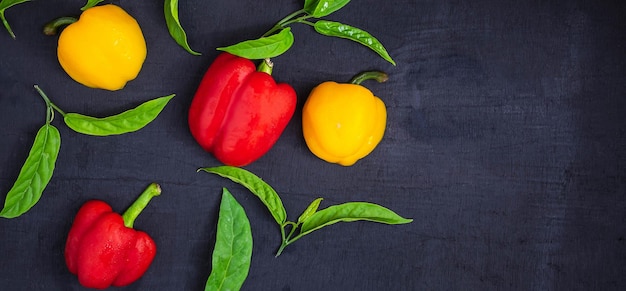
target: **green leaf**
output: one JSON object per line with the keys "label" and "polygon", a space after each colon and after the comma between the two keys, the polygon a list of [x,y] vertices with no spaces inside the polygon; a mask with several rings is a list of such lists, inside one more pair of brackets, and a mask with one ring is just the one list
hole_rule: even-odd
{"label": "green leaf", "polygon": [[58,130],[53,126],[47,123],[39,129],[34,141],[33,145],[25,162],[22,167],[17,179],[12,187],[7,194],[4,207],[0,212],[0,217],[11,218],[18,217],[26,212],[38,202],[45,188],[52,177],[60,147],[60,135]]}
{"label": "green leaf", "polygon": [[0,3],[0,19],[9,33],[12,38],[15,39],[16,37],[9,24],[6,18],[5,17],[5,10],[15,5],[23,3],[30,1],[31,0],[1,0]]}
{"label": "green leaf", "polygon": [[77,132],[88,135],[101,136],[117,135],[136,131],[146,126],[156,118],[175,94],[158,98],[146,102],[134,108],[113,116],[98,118],[75,113],[70,113],[64,114],[64,120],[67,126]]}
{"label": "green leaf", "polygon": [[324,17],[340,9],[346,5],[351,1],[349,0],[305,0],[304,9],[306,13],[316,18]]}
{"label": "green leaf", "polygon": [[289,27],[286,27],[276,34],[270,36],[258,38],[259,39],[244,41],[230,46],[217,48],[216,50],[225,51],[237,56],[249,59],[262,59],[275,57],[280,55],[287,51],[293,44],[294,40],[294,36]]}
{"label": "green leaf", "polygon": [[202,168],[200,170],[227,178],[245,187],[260,199],[265,206],[266,206],[277,223],[282,226],[286,220],[286,212],[280,198],[274,189],[260,178],[254,174],[241,168],[229,166],[218,166],[220,167]]}
{"label": "green leaf", "polygon": [[354,27],[338,22],[319,20],[314,25],[314,29],[319,33],[326,36],[338,37],[348,39],[359,43],[369,48],[379,54],[383,58],[395,66],[396,64],[394,60],[390,56],[382,44],[377,39],[367,32],[358,28]]}
{"label": "green leaf", "polygon": [[88,2],[80,9],[83,11],[87,9],[91,8],[95,6],[99,3],[105,1],[103,0],[88,0]]}
{"label": "green leaf", "polygon": [[299,237],[305,235],[311,232],[326,226],[340,222],[368,221],[388,224],[403,224],[412,222],[412,219],[407,219],[400,216],[394,212],[382,206],[373,203],[363,202],[349,202],[347,203],[331,206],[315,213],[302,223]]}
{"label": "green leaf", "polygon": [[323,198],[318,198],[311,202],[311,203],[303,212],[299,217],[297,223],[300,224],[304,222],[305,221],[316,212]]}
{"label": "green leaf", "polygon": [[220,205],[219,215],[216,238],[216,242],[212,257],[212,269],[205,287],[205,291],[239,290],[243,284],[248,274],[251,261],[253,243],[249,221],[242,206],[235,199],[226,188],[224,188]]}
{"label": "green leaf", "polygon": [[193,55],[201,55],[200,53],[195,51],[191,49],[188,43],[186,33],[182,27],[179,18],[178,3],[180,2],[177,0],[165,0],[164,9],[164,13],[167,26],[170,34],[175,41],[188,52]]}

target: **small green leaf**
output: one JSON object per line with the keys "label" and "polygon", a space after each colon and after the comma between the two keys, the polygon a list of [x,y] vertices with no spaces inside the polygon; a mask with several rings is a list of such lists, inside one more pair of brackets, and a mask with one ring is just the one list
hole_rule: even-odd
{"label": "small green leaf", "polygon": [[286,212],[280,198],[274,189],[260,178],[254,174],[241,168],[229,166],[218,166],[220,167],[204,168],[198,169],[209,173],[216,174],[225,178],[227,178],[245,187],[260,199],[265,206],[266,206],[277,223],[282,226],[286,220]]}
{"label": "small green leaf", "polygon": [[349,0],[305,0],[304,9],[306,13],[316,18],[324,17],[340,9],[346,5],[351,1]]}
{"label": "small green leaf", "polygon": [[294,36],[289,27],[286,27],[276,34],[270,36],[258,38],[259,39],[244,41],[230,46],[217,48],[216,50],[225,51],[237,56],[253,60],[256,59],[263,59],[275,57],[280,55],[287,51],[293,44],[294,40]]}
{"label": "small green leaf", "polygon": [[200,53],[195,51],[191,49],[188,43],[186,33],[182,27],[179,19],[179,15],[178,6],[179,0],[165,0],[164,9],[164,13],[167,26],[170,34],[175,41],[188,52],[193,55],[201,55]]}
{"label": "small green leaf", "polygon": [[369,48],[379,54],[383,58],[395,66],[396,64],[394,60],[390,56],[382,44],[377,39],[367,32],[358,28],[337,22],[322,20],[320,20],[314,23],[314,29],[319,33],[326,36],[338,37],[348,39],[359,43]]}
{"label": "small green leaf", "polygon": [[306,220],[302,224],[299,237],[328,225],[334,224],[340,222],[367,221],[389,224],[403,224],[412,222],[412,219],[407,219],[400,216],[394,212],[382,206],[373,203],[363,202],[349,202],[343,204],[335,205],[321,210],[313,214]]}
{"label": "small green leaf", "polygon": [[215,246],[212,257],[212,269],[205,287],[205,291],[239,290],[243,284],[248,274],[251,261],[253,243],[250,224],[243,208],[235,199],[225,187],[224,187],[220,206]]}
{"label": "small green leaf", "polygon": [[87,9],[91,8],[95,6],[99,3],[105,1],[103,0],[88,0],[88,2],[80,9],[83,11]]}
{"label": "small green leaf", "polygon": [[59,132],[55,127],[47,123],[40,128],[35,138],[33,145],[25,162],[22,167],[17,179],[12,187],[7,194],[4,207],[0,212],[0,217],[11,218],[18,217],[26,212],[38,202],[45,188],[52,177],[59,151],[61,142]]}
{"label": "small green leaf", "polygon": [[299,217],[297,223],[301,224],[305,221],[316,212],[323,198],[317,198],[307,207]]}
{"label": "small green leaf", "polygon": [[77,132],[88,135],[101,136],[117,135],[136,131],[146,126],[156,118],[168,103],[175,95],[171,95],[162,97],[147,101],[135,108],[126,111],[116,115],[102,118],[98,118],[75,113],[68,113],[64,115],[64,120],[67,126]]}
{"label": "small green leaf", "polygon": [[15,5],[23,3],[30,1],[31,0],[1,0],[0,3],[0,19],[3,23],[6,29],[9,33],[12,38],[15,39],[16,37],[9,24],[6,18],[5,17],[5,10]]}

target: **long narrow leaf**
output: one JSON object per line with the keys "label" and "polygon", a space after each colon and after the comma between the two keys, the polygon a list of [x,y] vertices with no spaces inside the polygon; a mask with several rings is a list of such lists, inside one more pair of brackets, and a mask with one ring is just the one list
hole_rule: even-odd
{"label": "long narrow leaf", "polygon": [[318,211],[309,217],[302,223],[300,235],[304,235],[326,226],[340,222],[368,221],[387,224],[403,224],[412,222],[412,219],[403,218],[394,212],[382,206],[376,204],[365,202],[349,202],[343,204],[335,205]]}
{"label": "long narrow leaf", "polygon": [[193,55],[202,55],[198,52],[192,50],[188,43],[187,36],[181,24],[179,19],[179,15],[178,6],[179,0],[165,0],[164,7],[164,13],[167,27],[170,34],[175,41],[188,52]]}
{"label": "long narrow leaf", "polygon": [[102,118],[98,118],[75,113],[68,113],[64,115],[64,121],[66,125],[75,131],[81,133],[88,135],[101,136],[117,135],[132,132],[139,130],[147,125],[155,119],[174,96],[174,94],[162,97],[147,101],[143,103],[135,108],[126,111],[119,114]]}
{"label": "long narrow leaf", "polygon": [[26,212],[36,204],[40,199],[44,190],[52,177],[60,147],[60,135],[58,130],[53,126],[47,123],[39,129],[27,158],[13,186],[9,191],[6,197],[4,207],[0,212],[0,217],[11,218],[18,217]]}
{"label": "long narrow leaf", "polygon": [[230,46],[217,48],[220,51],[225,51],[237,56],[249,59],[259,59],[272,58],[280,55],[287,51],[293,44],[294,40],[294,36],[289,27],[286,27],[276,34],[270,36],[258,38],[258,39],[244,41]]}
{"label": "long narrow leaf", "polygon": [[229,179],[245,187],[261,200],[262,202],[268,209],[278,224],[282,226],[286,220],[286,212],[284,207],[280,198],[274,189],[260,178],[254,174],[241,168],[229,166],[218,166],[220,167],[206,168],[202,168],[197,171],[203,171],[221,176]]}
{"label": "long narrow leaf", "polygon": [[378,54],[384,59],[394,65],[396,65],[395,61],[390,56],[380,41],[367,32],[363,30],[343,23],[323,20],[320,20],[314,23],[314,29],[319,33],[323,35],[348,39],[359,43],[369,48]]}

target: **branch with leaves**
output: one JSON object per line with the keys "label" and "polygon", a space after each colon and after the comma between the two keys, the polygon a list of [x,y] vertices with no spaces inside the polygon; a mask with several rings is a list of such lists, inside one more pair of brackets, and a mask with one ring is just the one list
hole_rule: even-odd
{"label": "branch with leaves", "polygon": [[238,56],[250,59],[262,59],[276,57],[286,52],[292,45],[294,41],[294,37],[289,26],[296,23],[312,26],[319,34],[332,37],[338,37],[354,41],[371,49],[391,64],[396,65],[396,64],[380,41],[364,30],[340,22],[324,20],[320,18],[325,17],[342,8],[350,2],[350,0],[305,0],[304,7],[288,15],[279,21],[267,32],[257,39],[243,41],[233,45],[217,48],[221,51],[225,51]]}
{"label": "branch with leaves", "polygon": [[322,198],[315,199],[302,213],[298,218],[296,222],[288,221],[286,211],[278,194],[270,185],[254,174],[244,169],[230,166],[221,166],[209,168],[202,168],[198,170],[217,175],[231,180],[247,188],[253,194],[258,197],[267,208],[280,227],[282,242],[275,256],[279,256],[286,247],[304,236],[322,228],[340,222],[368,221],[392,225],[409,223],[413,220],[401,216],[389,209],[377,204],[366,202],[349,202],[328,207],[324,209],[318,210]]}

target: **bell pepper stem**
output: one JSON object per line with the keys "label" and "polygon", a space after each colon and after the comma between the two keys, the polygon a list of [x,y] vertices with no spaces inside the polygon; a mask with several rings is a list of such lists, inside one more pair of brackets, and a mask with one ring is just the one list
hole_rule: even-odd
{"label": "bell pepper stem", "polygon": [[74,17],[60,17],[49,22],[45,25],[43,29],[43,33],[50,36],[55,35],[61,26],[63,26],[71,24],[77,21],[78,21],[78,19]]}
{"label": "bell pepper stem", "polygon": [[384,82],[388,80],[388,76],[386,73],[379,71],[368,71],[360,73],[351,79],[349,83],[358,85],[362,83],[363,81],[372,79],[377,81],[380,83]]}
{"label": "bell pepper stem", "polygon": [[122,217],[124,221],[124,225],[129,228],[133,228],[134,222],[138,216],[148,204],[151,199],[161,194],[161,189],[159,185],[155,183],[151,183],[143,192],[123,214]]}
{"label": "bell pepper stem", "polygon": [[270,75],[272,74],[273,67],[273,63],[268,57],[261,62],[257,68],[257,71],[260,72],[264,72]]}

